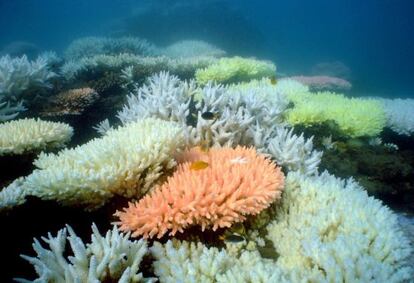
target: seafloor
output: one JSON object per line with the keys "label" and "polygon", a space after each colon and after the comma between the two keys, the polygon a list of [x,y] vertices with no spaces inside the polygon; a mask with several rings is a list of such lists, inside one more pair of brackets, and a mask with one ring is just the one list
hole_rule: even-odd
{"label": "seafloor", "polygon": [[[362,97],[352,90],[352,81],[326,74],[293,74],[283,77],[276,75],[276,62],[239,57],[203,41],[186,40],[162,48],[140,38],[107,38],[92,37],[75,40],[63,54],[48,53],[0,57],[0,188],[1,251],[5,260],[0,281],[7,282],[14,278],[39,278],[40,282],[77,282],[68,273],[73,272],[84,283],[88,277],[104,282],[143,282],[144,279],[163,282],[289,282],[300,280],[310,282],[413,282],[414,258],[411,248],[414,244],[414,102],[410,99]],[[20,255],[36,256],[32,246],[34,238],[53,236],[68,223],[84,243],[91,243],[91,226],[94,222],[103,236],[115,224],[123,231],[132,231],[134,237],[124,239],[130,252],[135,241],[144,237],[148,248],[133,270],[132,256],[110,240],[108,246],[85,248],[85,255],[72,254],[69,243],[52,247],[42,241],[43,251],[37,246],[38,261],[26,262]],[[172,238],[181,240],[181,254],[168,244]],[[187,242],[202,244],[203,252],[190,247]],[[107,258],[99,258],[98,254],[113,251]],[[70,256],[85,259],[81,263],[70,260]],[[96,267],[97,263],[108,261],[108,266]],[[244,168],[254,161],[256,166]],[[40,121],[56,122],[47,125]],[[169,270],[171,264],[178,270]]]}

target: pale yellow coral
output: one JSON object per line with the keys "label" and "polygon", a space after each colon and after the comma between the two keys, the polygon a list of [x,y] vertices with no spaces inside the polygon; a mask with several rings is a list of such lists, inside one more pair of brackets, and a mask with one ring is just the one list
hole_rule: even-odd
{"label": "pale yellow coral", "polygon": [[61,147],[70,140],[73,134],[73,128],[66,124],[58,122],[43,121],[39,119],[20,119],[0,124],[0,155],[15,154],[22,154],[26,152],[37,151],[43,150],[49,148]]}
{"label": "pale yellow coral", "polygon": [[173,157],[174,153],[185,145],[182,129],[176,123],[153,119],[144,119],[116,129],[109,130],[102,138],[93,140],[77,148],[63,150],[57,154],[48,154],[42,153],[34,163],[39,168],[30,175],[26,177],[22,185],[27,195],[32,195],[44,199],[57,200],[65,205],[83,206],[90,210],[102,205],[114,195],[121,195],[128,198],[138,197],[147,191],[150,187],[156,183],[166,170],[170,170],[175,164]]}

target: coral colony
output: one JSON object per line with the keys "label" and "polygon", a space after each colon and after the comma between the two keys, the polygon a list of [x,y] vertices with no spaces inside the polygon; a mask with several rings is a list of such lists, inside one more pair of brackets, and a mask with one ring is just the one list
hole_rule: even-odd
{"label": "coral colony", "polygon": [[[32,198],[57,203],[66,208],[82,209],[90,213],[106,207],[113,210],[106,221],[114,226],[102,235],[93,222],[91,238],[86,244],[69,225],[33,242],[34,255],[28,249],[22,257],[33,265],[38,277],[34,281],[16,278],[20,282],[325,282],[409,282],[414,276],[409,261],[412,256],[411,243],[399,224],[396,214],[375,197],[368,195],[363,185],[353,178],[342,179],[335,176],[336,169],[325,164],[324,157],[345,152],[352,146],[378,148],[391,153],[391,147],[385,147],[380,136],[386,127],[402,137],[414,133],[413,100],[352,97],[335,91],[348,91],[352,85],[344,79],[325,76],[308,76],[276,77],[276,64],[265,60],[234,56],[207,42],[190,39],[159,47],[144,39],[132,37],[113,38],[87,37],[72,41],[61,59],[55,53],[45,53],[32,61],[25,57],[0,57],[0,156],[17,159],[26,154],[34,156],[32,171],[13,180],[1,180],[4,187],[0,192],[0,213],[10,213],[29,204]],[[78,129],[89,132],[89,141],[79,143],[76,139]],[[99,119],[91,119],[93,113],[99,113]],[[95,124],[87,123],[88,116]]]}

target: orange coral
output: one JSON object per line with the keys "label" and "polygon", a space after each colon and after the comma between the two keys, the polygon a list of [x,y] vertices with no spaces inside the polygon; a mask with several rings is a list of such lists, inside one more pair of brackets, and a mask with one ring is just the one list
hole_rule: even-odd
{"label": "orange coral", "polygon": [[[186,152],[178,159],[182,162],[175,173],[162,185],[136,203],[129,203],[129,206],[122,211],[117,211],[115,215],[121,220],[117,223],[122,231],[132,231],[132,237],[141,236],[145,238],[157,236],[159,238],[169,231],[169,235],[175,235],[177,231],[181,232],[190,225],[200,225],[203,231],[206,227],[212,227],[213,230],[224,227],[230,227],[233,223],[244,221],[247,215],[253,215],[257,214],[267,207],[275,200],[280,198],[284,183],[284,176],[279,167],[264,156],[256,153],[255,149],[251,148],[238,147],[234,148],[212,148],[207,152],[203,152],[196,148]],[[208,167],[201,170],[190,170],[194,161],[203,161],[208,163]]]}

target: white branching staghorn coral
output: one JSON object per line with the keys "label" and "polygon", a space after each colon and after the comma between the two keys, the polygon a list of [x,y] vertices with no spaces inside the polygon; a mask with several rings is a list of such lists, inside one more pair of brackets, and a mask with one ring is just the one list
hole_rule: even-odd
{"label": "white branching staghorn coral", "polygon": [[366,192],[356,183],[352,179],[345,181],[336,178],[326,172],[317,177],[305,177],[294,172],[288,175],[281,207],[277,209],[275,219],[268,227],[268,238],[272,241],[276,251],[279,255],[276,264],[288,273],[293,282],[303,281],[312,282],[404,282],[413,278],[413,269],[408,266],[406,261],[410,256],[411,249],[408,240],[403,234],[398,224],[396,215],[374,198],[368,196]]}
{"label": "white branching staghorn coral", "polygon": [[56,154],[50,154],[42,153],[34,163],[37,168],[32,174],[26,177],[21,186],[26,194],[49,200],[56,200],[65,205],[82,206],[88,209],[96,209],[105,203],[116,194],[128,198],[138,197],[145,193],[154,185],[165,172],[173,168],[176,163],[172,157],[177,151],[186,146],[182,129],[178,124],[155,119],[144,119],[116,129],[109,130],[102,138],[94,139],[83,145],[70,149],[66,149]]}
{"label": "white branching staghorn coral", "polygon": [[[222,86],[208,84],[201,89],[194,86],[193,82],[181,82],[178,78],[163,72],[150,78],[148,84],[136,89],[128,98],[127,103],[117,117],[125,124],[142,118],[153,117],[171,121],[177,121],[187,129],[186,133],[188,144],[201,144],[211,146],[228,146],[232,147],[239,145],[254,146],[263,153],[270,154],[278,163],[290,170],[299,171],[308,175],[316,173],[323,153],[313,150],[312,138],[307,140],[302,136],[295,136],[292,131],[282,126],[282,116],[288,104],[287,100],[278,92],[271,88],[259,87],[249,87],[245,88],[231,87],[230,90]],[[212,119],[204,119],[202,114],[207,112],[215,113],[216,117]],[[191,95],[198,101],[190,112]],[[187,121],[196,118],[194,125],[186,127]]]}
{"label": "white branching staghorn coral", "polygon": [[0,156],[10,154],[22,154],[28,152],[38,151],[46,149],[57,148],[64,146],[68,142],[69,142],[73,134],[73,128],[66,124],[58,122],[51,122],[38,119],[22,119],[20,120],[14,120],[0,124]]}
{"label": "white branching staghorn coral", "polygon": [[226,53],[226,52],[213,45],[201,40],[183,40],[172,44],[163,49],[160,50],[160,53],[169,57],[174,58],[185,58],[202,56],[223,57]]}
{"label": "white branching staghorn coral", "polygon": [[352,180],[344,181],[325,173],[315,177],[306,177],[299,173],[289,173],[282,205],[276,209],[275,219],[267,226],[268,238],[273,244],[277,257],[271,260],[263,258],[258,251],[242,251],[239,255],[231,253],[225,249],[209,248],[200,243],[181,242],[174,240],[162,245],[156,242],[150,250],[155,259],[154,270],[161,282],[249,282],[253,283],[260,282],[373,282],[409,282],[413,277],[413,269],[407,264],[412,250],[397,221],[397,217],[379,201],[367,196],[366,192]]}
{"label": "white branching staghorn coral", "polygon": [[[155,278],[145,278],[140,271],[140,264],[144,256],[148,251],[146,240],[129,240],[129,234],[121,234],[115,225],[112,230],[107,232],[103,237],[93,223],[92,228],[93,233],[91,239],[91,243],[86,244],[78,237],[70,226],[58,231],[55,238],[49,233],[47,238],[42,236],[43,241],[48,244],[49,248],[44,248],[36,238],[33,244],[33,248],[37,254],[36,257],[21,256],[33,265],[39,277],[33,281],[17,278],[16,281],[24,283],[31,282],[79,283],[96,282],[117,282],[121,283],[144,282],[156,282]],[[67,257],[66,242],[69,242],[72,256]]]}
{"label": "white branching staghorn coral", "polygon": [[154,117],[165,120],[178,122],[183,125],[185,125],[189,111],[191,96],[195,94],[196,90],[194,82],[181,82],[176,76],[172,76],[165,71],[151,77],[145,85],[139,88],[137,86],[134,91],[127,98],[127,103],[120,112],[118,112],[117,116],[123,124],[143,118]]}
{"label": "white branching staghorn coral", "polygon": [[266,143],[264,151],[270,154],[276,160],[278,164],[285,167],[291,171],[297,171],[303,174],[308,175],[316,174],[322,157],[323,152],[319,151],[313,149],[313,136],[306,140],[302,134],[299,136],[293,134],[293,128],[289,129],[285,127],[276,127],[274,134]]}
{"label": "white branching staghorn coral", "polygon": [[387,119],[387,126],[397,133],[401,135],[412,135],[414,132],[414,99],[379,99],[383,104],[386,113]]}
{"label": "white branching staghorn coral", "polygon": [[31,87],[35,86],[46,87],[50,87],[49,80],[57,75],[49,69],[48,56],[40,56],[34,61],[29,61],[26,56],[12,58],[7,55],[0,58],[0,96],[5,96],[7,99],[15,101],[21,98],[22,92]]}
{"label": "white branching staghorn coral", "polygon": [[18,116],[19,113],[28,110],[23,106],[23,102],[21,101],[16,104],[12,106],[10,102],[3,102],[1,101],[5,98],[1,96],[0,97],[0,122],[5,122],[3,121],[11,120]]}

